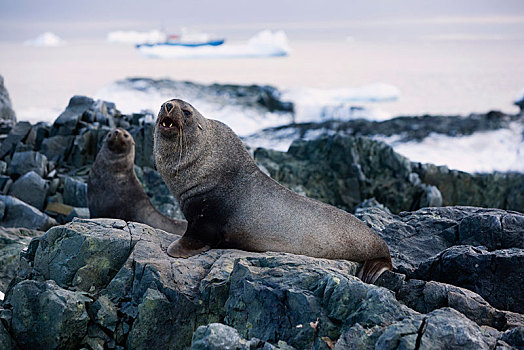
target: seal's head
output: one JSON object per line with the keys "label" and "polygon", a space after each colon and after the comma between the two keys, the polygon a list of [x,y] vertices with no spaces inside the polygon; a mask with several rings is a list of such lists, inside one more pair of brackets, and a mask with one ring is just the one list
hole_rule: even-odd
{"label": "seal's head", "polygon": [[189,136],[189,134],[193,134],[193,130],[199,129],[202,130],[202,117],[196,109],[188,103],[182,100],[177,99],[173,99],[166,102],[161,106],[156,123],[156,132],[164,138],[173,140],[183,136]]}
{"label": "seal's head", "polygon": [[134,151],[134,147],[135,143],[132,136],[129,133],[129,132],[121,128],[116,128],[108,133],[105,140],[105,144],[111,153],[122,155],[126,155]]}

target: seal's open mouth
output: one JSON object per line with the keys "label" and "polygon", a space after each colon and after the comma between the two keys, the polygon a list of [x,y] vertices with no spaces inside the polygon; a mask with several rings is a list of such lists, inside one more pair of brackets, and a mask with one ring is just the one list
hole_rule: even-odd
{"label": "seal's open mouth", "polygon": [[175,120],[172,116],[168,115],[164,115],[160,117],[159,123],[160,127],[164,128],[165,129],[171,129],[175,127]]}

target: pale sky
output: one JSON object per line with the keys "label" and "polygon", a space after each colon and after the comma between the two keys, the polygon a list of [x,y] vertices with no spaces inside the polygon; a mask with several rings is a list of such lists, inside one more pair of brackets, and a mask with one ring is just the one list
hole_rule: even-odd
{"label": "pale sky", "polygon": [[219,34],[233,37],[265,28],[286,30],[290,36],[331,35],[336,30],[358,35],[372,36],[393,35],[419,30],[420,24],[433,25],[437,28],[425,34],[436,35],[458,33],[504,34],[516,37],[522,35],[524,22],[524,0],[439,0],[431,1],[409,0],[379,0],[375,1],[359,0],[322,0],[318,1],[276,0],[255,1],[243,0],[194,0],[190,1],[144,0],[46,0],[0,0],[0,40],[24,40],[32,38],[45,31],[52,31],[65,39],[104,37],[107,32],[113,30],[139,30],[162,29],[173,32],[185,27],[214,31]]}

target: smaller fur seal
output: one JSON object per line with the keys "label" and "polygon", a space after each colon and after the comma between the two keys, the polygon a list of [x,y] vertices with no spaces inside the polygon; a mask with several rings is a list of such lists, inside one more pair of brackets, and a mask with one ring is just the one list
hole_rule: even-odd
{"label": "smaller fur seal", "polygon": [[386,244],[372,229],[352,215],[335,207],[297,194],[282,186],[261,171],[248,153],[242,142],[230,128],[221,122],[203,117],[195,108],[185,101],[174,99],[162,104],[156,123],[154,134],[154,154],[158,170],[171,192],[177,199],[188,222],[188,228],[183,237],[171,244],[168,249],[168,255],[175,257],[188,257],[212,248],[235,248],[250,251],[278,251],[323,258],[351,260],[363,263],[358,275],[365,282],[374,283],[381,273],[392,268],[390,253]]}
{"label": "smaller fur seal", "polygon": [[91,218],[113,218],[138,222],[175,234],[182,235],[187,227],[187,222],[183,220],[175,220],[167,217],[160,213],[151,203],[139,182],[134,170],[135,144],[133,139],[129,132],[121,128],[117,128],[108,133],[94,163],[91,168],[88,179],[88,202]]}

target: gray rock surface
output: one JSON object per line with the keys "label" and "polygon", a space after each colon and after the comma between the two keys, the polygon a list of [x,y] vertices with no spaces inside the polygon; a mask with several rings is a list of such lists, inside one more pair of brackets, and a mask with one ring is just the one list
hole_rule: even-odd
{"label": "gray rock surface", "polygon": [[436,256],[422,263],[418,267],[411,275],[416,278],[443,282],[466,288],[479,294],[495,307],[520,313],[524,313],[524,289],[516,287],[521,284],[524,273],[524,249],[514,248],[494,251],[490,252],[480,247],[466,246],[455,246],[445,250]]}
{"label": "gray rock surface", "polygon": [[22,228],[8,228],[0,227],[0,291],[5,292],[10,282],[16,275],[19,263],[20,252],[27,247],[32,237],[41,236],[44,232]]}
{"label": "gray rock surface", "polygon": [[14,197],[8,196],[0,195],[0,200],[5,206],[4,216],[0,222],[0,226],[7,227],[13,227],[15,228],[20,227],[38,230],[45,230],[57,224],[55,220],[37,209]]}
{"label": "gray rock surface", "polygon": [[9,94],[4,84],[4,79],[2,75],[0,75],[0,119],[5,120],[10,120],[16,122],[16,115],[14,110],[13,110]]}
{"label": "gray rock surface", "polygon": [[87,184],[84,182],[74,178],[66,176],[64,182],[63,193],[63,197],[64,203],[70,205],[74,207],[88,207],[87,202]]}
{"label": "gray rock surface", "polygon": [[70,349],[78,347],[86,333],[89,320],[85,305],[92,300],[80,293],[66,290],[59,287],[52,281],[41,282],[30,280],[20,282],[14,286],[12,292],[5,302],[9,305],[12,316],[10,331],[19,346],[25,349],[33,348],[50,349]]}
{"label": "gray rock surface", "polygon": [[[188,348],[205,349],[229,348],[236,349],[308,349],[393,347],[397,343],[410,347],[431,348],[432,343],[441,347],[494,348],[495,344],[509,344],[502,336],[518,344],[518,334],[503,333],[491,328],[489,332],[457,311],[435,304],[435,309],[420,313],[399,302],[388,289],[363,283],[353,276],[359,265],[352,262],[312,258],[282,253],[254,253],[232,250],[214,250],[186,259],[175,259],[167,256],[164,251],[176,236],[141,224],[107,219],[78,220],[66,225],[53,228],[32,243],[22,258],[25,267],[7,292],[0,318],[9,319],[7,330],[19,341],[20,336],[26,348],[48,340],[48,332],[37,334],[29,328],[51,313],[67,315],[71,321],[58,317],[52,320],[50,329],[57,330],[52,348],[64,343],[73,346],[172,349]],[[34,295],[26,323],[20,322],[20,315],[30,295]],[[409,288],[405,281],[390,282],[400,275],[391,274],[388,288]],[[450,286],[445,292],[448,301],[454,292],[461,293],[460,289]],[[77,306],[76,312],[68,312],[72,300]],[[467,301],[476,297],[463,292]],[[428,304],[439,297],[427,297]],[[42,303],[45,294],[50,303]],[[72,333],[79,342],[73,344]],[[55,328],[60,321],[64,328]],[[55,296],[62,296],[59,303]]]}
{"label": "gray rock surface", "polygon": [[22,142],[27,139],[29,135],[32,130],[32,125],[28,122],[19,122],[10,130],[5,140],[3,140],[0,146],[0,158],[4,158],[8,154],[12,152],[19,142]]}
{"label": "gray rock surface", "polygon": [[33,171],[37,173],[41,177],[45,177],[47,174],[47,158],[39,152],[31,151],[25,151],[21,152],[15,152],[11,161],[8,171],[9,175],[16,177],[22,176],[28,172]]}
{"label": "gray rock surface", "polygon": [[46,181],[34,171],[31,171],[23,175],[12,184],[9,191],[9,195],[13,196],[36,208],[41,211],[43,211],[48,188],[49,187]]}

